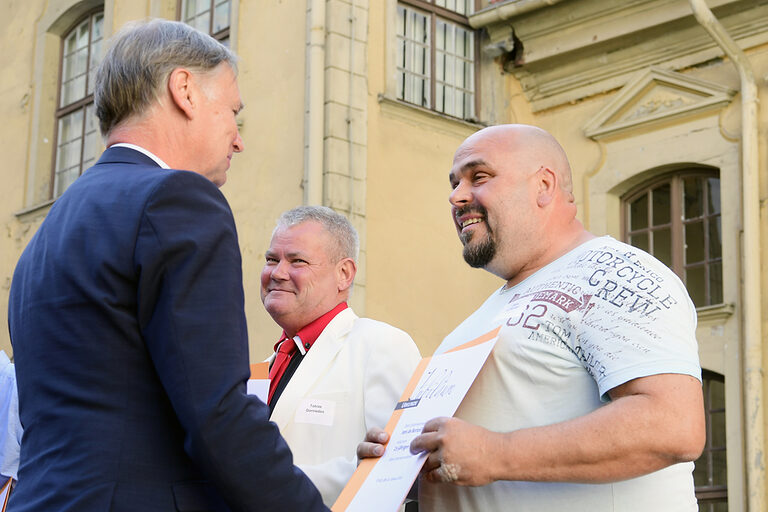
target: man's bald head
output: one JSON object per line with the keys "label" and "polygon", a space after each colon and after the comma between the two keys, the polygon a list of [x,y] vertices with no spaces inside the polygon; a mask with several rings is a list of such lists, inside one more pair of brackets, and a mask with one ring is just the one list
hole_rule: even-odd
{"label": "man's bald head", "polygon": [[534,126],[522,124],[507,124],[488,127],[481,130],[468,137],[457,150],[454,158],[455,162],[460,160],[465,153],[475,144],[482,143],[497,146],[501,152],[514,154],[514,158],[522,164],[529,164],[520,166],[530,168],[530,172],[534,172],[543,167],[551,169],[558,177],[560,188],[567,193],[572,200],[573,187],[570,166],[564,150],[554,137],[543,129]]}
{"label": "man's bald head", "polygon": [[481,267],[511,282],[534,271],[583,233],[583,228],[577,220],[570,167],[563,148],[548,132],[534,126],[514,124],[488,127],[468,137],[456,152],[450,174],[452,214],[458,235],[464,246],[464,258],[472,267]]}

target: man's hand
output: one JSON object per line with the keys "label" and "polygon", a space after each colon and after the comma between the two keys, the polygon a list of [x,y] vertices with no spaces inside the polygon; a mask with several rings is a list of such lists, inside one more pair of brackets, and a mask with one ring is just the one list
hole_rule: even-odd
{"label": "man's hand", "polygon": [[384,453],[386,444],[389,440],[389,436],[384,430],[374,427],[367,431],[364,441],[358,444],[357,451],[357,456],[358,460],[369,458],[381,457]]}
{"label": "man's hand", "polygon": [[426,423],[421,434],[412,441],[410,448],[412,453],[427,451],[429,455],[422,469],[422,473],[429,482],[445,482],[465,486],[479,486],[494,482],[493,465],[496,458],[494,454],[494,437],[499,435],[456,418],[439,417],[431,420]]}

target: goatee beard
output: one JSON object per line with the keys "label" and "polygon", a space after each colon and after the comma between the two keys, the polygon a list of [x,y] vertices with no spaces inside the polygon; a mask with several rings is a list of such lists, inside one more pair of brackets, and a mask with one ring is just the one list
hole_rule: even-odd
{"label": "goatee beard", "polygon": [[483,239],[474,244],[470,244],[468,239],[465,243],[463,251],[463,256],[467,264],[474,268],[482,268],[489,264],[495,256],[496,250],[496,245],[489,232]]}
{"label": "goatee beard", "polygon": [[474,268],[483,268],[492,260],[495,255],[497,248],[492,236],[492,231],[487,221],[487,210],[480,205],[469,205],[456,211],[456,216],[459,217],[470,212],[474,212],[480,214],[486,226],[486,232],[482,239],[473,244],[470,243],[474,235],[472,231],[460,234],[460,239],[464,245],[463,256],[467,264]]}

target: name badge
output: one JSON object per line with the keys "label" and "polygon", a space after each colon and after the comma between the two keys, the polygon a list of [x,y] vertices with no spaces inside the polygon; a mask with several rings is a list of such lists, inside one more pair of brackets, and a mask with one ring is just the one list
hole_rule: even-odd
{"label": "name badge", "polygon": [[323,400],[309,398],[302,400],[296,410],[294,421],[297,423],[305,423],[332,426],[335,412],[335,401]]}

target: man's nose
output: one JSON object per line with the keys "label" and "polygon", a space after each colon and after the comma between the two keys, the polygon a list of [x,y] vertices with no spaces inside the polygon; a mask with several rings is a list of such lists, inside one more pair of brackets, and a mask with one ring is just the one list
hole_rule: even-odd
{"label": "man's nose", "polygon": [[238,153],[243,151],[244,149],[244,144],[238,129],[237,135],[233,143],[233,148],[234,152]]}
{"label": "man's nose", "polygon": [[462,179],[457,185],[450,194],[449,198],[449,202],[454,206],[460,206],[468,203],[472,201],[471,187]]}
{"label": "man's nose", "polygon": [[270,276],[272,279],[279,280],[286,280],[288,277],[287,267],[287,263],[281,260],[273,267]]}

